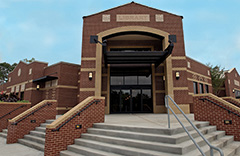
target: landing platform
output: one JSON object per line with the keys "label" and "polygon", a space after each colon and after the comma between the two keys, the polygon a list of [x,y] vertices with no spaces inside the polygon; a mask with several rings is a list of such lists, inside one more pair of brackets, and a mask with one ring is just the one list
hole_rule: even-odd
{"label": "landing platform", "polygon": [[[168,128],[168,115],[166,114],[112,114],[108,115],[105,115],[105,123],[108,124],[120,125],[138,127],[159,128]],[[170,117],[171,123],[171,128],[176,128],[181,127],[181,126],[173,115],[171,113]],[[187,121],[182,114],[178,114],[179,119],[185,124],[183,125],[189,125]],[[187,116],[190,120],[194,122],[194,114],[187,114]]]}

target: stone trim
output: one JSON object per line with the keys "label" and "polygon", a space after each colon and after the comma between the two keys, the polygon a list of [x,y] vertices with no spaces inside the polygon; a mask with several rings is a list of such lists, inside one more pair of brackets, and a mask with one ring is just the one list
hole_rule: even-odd
{"label": "stone trim", "polygon": [[173,90],[188,90],[188,87],[174,87]]}
{"label": "stone trim", "polygon": [[96,71],[96,68],[81,68],[81,72],[84,71]]}
{"label": "stone trim", "polygon": [[81,60],[83,61],[87,61],[92,60],[96,61],[96,57],[82,57]]}
{"label": "stone trim", "polygon": [[239,112],[240,114],[240,108],[234,105],[219,97],[211,93],[206,93],[208,94],[194,94],[193,97],[206,96],[207,96],[218,101],[227,106]]}
{"label": "stone trim", "polygon": [[95,91],[97,89],[93,88],[80,88],[80,91]]}

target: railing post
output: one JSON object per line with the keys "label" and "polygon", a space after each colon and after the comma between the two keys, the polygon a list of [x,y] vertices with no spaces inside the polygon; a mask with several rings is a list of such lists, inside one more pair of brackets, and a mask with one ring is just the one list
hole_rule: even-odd
{"label": "railing post", "polygon": [[167,107],[168,119],[168,127],[170,130],[170,119],[169,108],[168,99],[168,95],[166,95],[165,98],[165,106]]}
{"label": "railing post", "polygon": [[210,149],[210,156],[213,156],[213,150],[211,146]]}

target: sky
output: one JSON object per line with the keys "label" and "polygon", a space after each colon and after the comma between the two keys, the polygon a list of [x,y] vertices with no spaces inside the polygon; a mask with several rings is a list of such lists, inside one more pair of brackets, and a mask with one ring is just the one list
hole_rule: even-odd
{"label": "sky", "polygon": [[[17,63],[21,60],[34,58],[39,61],[48,62],[50,65],[62,61],[78,64],[82,63],[81,62],[82,27],[83,23],[82,17],[131,2],[127,0],[41,0],[0,0],[0,62]],[[219,65],[227,70],[235,67],[240,73],[240,1],[238,0],[158,0],[136,0],[135,2],[179,15],[183,16],[183,24],[185,44],[186,55],[204,64],[209,63],[213,65]]]}

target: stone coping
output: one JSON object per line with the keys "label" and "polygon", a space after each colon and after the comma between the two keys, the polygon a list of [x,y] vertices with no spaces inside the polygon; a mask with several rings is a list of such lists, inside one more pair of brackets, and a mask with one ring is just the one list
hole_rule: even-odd
{"label": "stone coping", "polygon": [[0,102],[0,104],[22,104],[26,105],[27,104],[28,105],[32,103],[28,102]]}
{"label": "stone coping", "polygon": [[230,99],[236,102],[240,103],[240,100],[232,97],[222,97],[222,99]]}
{"label": "stone coping", "polygon": [[50,124],[45,127],[48,128],[53,129],[55,128],[67,119],[76,113],[85,106],[91,101],[94,99],[105,99],[105,97],[98,97],[90,96],[74,107],[62,116],[60,117],[56,120]]}
{"label": "stone coping", "polygon": [[239,112],[240,114],[240,108],[228,102],[222,98],[215,95],[211,93],[206,93],[208,94],[194,94],[193,97],[207,96],[216,100],[229,107]]}
{"label": "stone coping", "polygon": [[42,101],[31,108],[30,108],[17,116],[10,120],[8,121],[11,122],[15,122],[24,116],[28,114],[34,110],[40,107],[46,103],[49,102],[57,102],[57,100],[44,100]]}

